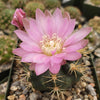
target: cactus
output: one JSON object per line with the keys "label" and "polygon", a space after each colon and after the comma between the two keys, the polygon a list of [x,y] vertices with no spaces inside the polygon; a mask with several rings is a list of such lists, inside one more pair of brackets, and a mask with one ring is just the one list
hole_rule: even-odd
{"label": "cactus", "polygon": [[12,24],[11,26],[11,22],[14,12],[16,11],[12,9],[6,9],[2,11],[0,15],[0,29],[5,30],[9,30],[9,33],[13,33],[11,32],[15,30],[15,28]]}
{"label": "cactus", "polygon": [[67,6],[66,8],[65,6],[65,11],[69,12],[71,17],[72,18],[76,18],[74,19],[79,20],[81,16],[81,12],[77,7],[71,6]]}
{"label": "cactus", "polygon": [[47,9],[51,9],[54,8],[62,6],[61,5],[59,0],[44,0],[44,4]]}
{"label": "cactus", "polygon": [[27,5],[26,3],[25,10],[27,15],[31,17],[34,17],[35,16],[35,12],[37,8],[40,8],[42,10],[46,9],[45,8],[43,4],[44,3],[39,2],[35,1],[37,2],[33,1],[30,1]]}
{"label": "cactus", "polygon": [[[26,77],[27,75],[28,81],[30,81],[32,84],[33,88],[42,92],[45,92],[46,91],[51,93],[51,97],[54,98],[52,97],[54,92],[54,96],[57,92],[57,97],[59,92],[59,96],[60,94],[62,99],[63,98],[61,94],[62,93],[73,86],[73,85],[79,81],[81,76],[82,76],[82,69],[80,69],[81,68],[82,68],[81,64],[75,65],[78,63],[72,62],[67,62],[67,64],[62,66],[60,72],[57,74],[53,74],[48,71],[42,74],[43,75],[36,76],[35,72],[31,71],[28,69],[28,65],[24,63],[22,63],[24,68],[27,68],[27,72]],[[60,99],[58,96],[58,100]],[[76,70],[73,69],[77,68],[76,69]],[[79,69],[81,70],[79,72]]]}
{"label": "cactus", "polygon": [[12,38],[8,36],[4,35],[2,36],[0,36],[0,64],[9,63],[12,59],[13,58],[12,49],[14,48],[15,44],[15,40]]}
{"label": "cactus", "polygon": [[4,2],[0,1],[0,12],[6,8],[6,6]]}
{"label": "cactus", "polygon": [[23,8],[25,5],[29,0],[9,0],[9,2],[12,6],[14,8]]}
{"label": "cactus", "polygon": [[100,17],[96,17],[98,16],[94,17],[94,18],[89,20],[88,25],[94,29],[92,30],[94,30],[98,33],[100,34]]}
{"label": "cactus", "polygon": [[92,3],[96,5],[100,5],[100,0],[91,0]]}

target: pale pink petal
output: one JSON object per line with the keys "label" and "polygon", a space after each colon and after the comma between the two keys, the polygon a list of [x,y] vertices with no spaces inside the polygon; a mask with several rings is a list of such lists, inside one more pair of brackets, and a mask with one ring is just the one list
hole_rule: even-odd
{"label": "pale pink petal", "polygon": [[57,74],[59,72],[61,65],[60,63],[51,63],[51,66],[49,68],[50,72],[54,74]]}
{"label": "pale pink petal", "polygon": [[35,63],[31,63],[30,67],[28,68],[32,71],[35,70],[36,63],[35,65]]}
{"label": "pale pink petal", "polygon": [[66,53],[65,60],[69,60],[72,61],[80,59],[82,56],[80,53],[76,52],[72,52],[70,53]]}
{"label": "pale pink petal", "polygon": [[64,39],[66,39],[73,31],[75,27],[75,19],[70,19],[69,22],[68,26],[63,34]]}
{"label": "pale pink petal", "polygon": [[53,16],[57,18],[58,17],[62,18],[62,13],[60,9],[58,8],[54,11]]}
{"label": "pale pink petal", "polygon": [[45,63],[50,61],[50,57],[43,54],[38,54],[33,57],[33,62],[36,63]]}
{"label": "pale pink petal", "polygon": [[70,20],[70,16],[68,12],[64,12],[64,16],[63,14],[64,18],[68,18],[66,19]]}
{"label": "pale pink petal", "polygon": [[39,9],[37,9],[36,12],[36,22],[38,26],[38,28],[42,34],[47,34],[47,30],[46,25],[47,25],[46,20],[46,18],[43,12]]}
{"label": "pale pink petal", "polygon": [[74,44],[81,40],[85,37],[90,33],[91,29],[90,27],[86,27],[88,28],[83,28],[73,34],[65,41],[64,46],[71,45],[69,44]]}
{"label": "pale pink petal", "polygon": [[61,54],[57,54],[55,55],[50,57],[51,61],[51,63],[61,63],[65,56],[65,53],[59,53]]}
{"label": "pale pink petal", "polygon": [[23,54],[21,62],[33,62],[33,57],[38,54],[34,53],[29,53],[24,55]]}
{"label": "pale pink petal", "polygon": [[28,44],[29,43],[22,42],[20,45],[20,47],[27,51],[32,52],[36,52],[41,53],[42,52],[39,46],[34,42],[33,41],[32,45]]}
{"label": "pale pink petal", "polygon": [[51,58],[50,56],[51,63],[61,63],[63,59],[61,58],[55,57],[57,56],[52,56]]}
{"label": "pale pink petal", "polygon": [[35,69],[36,75],[38,75],[42,74],[48,70],[50,66],[50,64],[46,63],[42,63],[44,64],[36,64]]}
{"label": "pale pink petal", "polygon": [[17,48],[13,50],[13,52],[14,54],[22,57],[24,55],[28,53],[27,51],[26,51],[21,48]]}
{"label": "pale pink petal", "polygon": [[36,11],[36,21],[39,31],[44,35],[45,34],[46,35],[50,35],[51,37],[52,33],[55,33],[56,31],[55,32],[56,28],[55,30],[56,25],[55,24],[55,20],[52,16],[48,16],[44,15],[42,11],[38,9]]}
{"label": "pale pink petal", "polygon": [[88,44],[88,40],[83,40],[79,41],[79,42],[74,44],[67,47],[66,48],[66,49],[62,51],[64,52],[68,52],[66,53],[76,51],[83,48]]}
{"label": "pale pink petal", "polygon": [[53,18],[55,22],[54,24],[55,26],[54,30],[55,28],[54,33],[60,34],[58,33],[62,34],[59,32],[61,28],[63,23],[63,19],[61,11],[58,7],[53,14]]}
{"label": "pale pink petal", "polygon": [[25,18],[24,17],[23,22],[25,29],[27,32],[30,38],[36,42],[37,43],[39,43],[42,38],[42,34],[43,35],[39,30],[38,28],[35,20],[31,18],[29,19]]}
{"label": "pale pink petal", "polygon": [[48,16],[52,16],[50,11],[49,10],[45,10],[45,15]]}
{"label": "pale pink petal", "polygon": [[25,42],[30,44],[34,42],[35,41],[32,41],[30,37],[29,38],[28,34],[21,30],[17,30],[15,31],[14,31],[18,37],[20,39]]}
{"label": "pale pink petal", "polygon": [[57,34],[58,32],[58,36],[63,38],[63,36],[66,30],[68,30],[68,28],[69,22],[67,18],[63,18],[65,19],[62,19],[62,23],[61,23],[59,28],[58,29]]}

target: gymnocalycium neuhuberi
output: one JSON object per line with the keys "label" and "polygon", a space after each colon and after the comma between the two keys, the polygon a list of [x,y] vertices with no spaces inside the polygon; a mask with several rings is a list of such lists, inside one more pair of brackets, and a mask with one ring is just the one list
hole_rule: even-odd
{"label": "gymnocalycium neuhuberi", "polygon": [[82,69],[82,63],[81,65],[80,59],[82,56],[86,46],[88,44],[88,40],[83,38],[85,38],[91,31],[91,27],[86,27],[81,29],[77,31],[74,31],[75,25],[75,19],[71,19],[69,13],[65,11],[64,15],[59,8],[56,8],[53,14],[51,14],[49,10],[45,10],[45,12],[43,12],[39,9],[36,10],[36,15],[35,19],[33,18],[26,17],[26,16],[25,12],[21,9],[17,9],[13,17],[12,24],[18,27],[18,29],[14,31],[18,37],[21,41],[22,42],[18,45],[20,46],[14,50],[13,49],[13,53],[21,57],[21,62],[28,63],[29,67],[27,68],[29,68],[28,72],[30,73],[28,77],[28,80],[32,82],[33,88],[40,91],[51,91],[51,93],[55,94],[59,97],[60,94],[63,99],[63,91],[67,89],[72,87],[72,85],[79,81],[80,77],[82,76],[82,72],[80,70],[80,66]]}

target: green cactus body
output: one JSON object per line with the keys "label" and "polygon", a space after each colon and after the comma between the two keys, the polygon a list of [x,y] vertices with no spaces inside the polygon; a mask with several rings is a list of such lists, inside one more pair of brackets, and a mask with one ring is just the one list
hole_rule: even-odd
{"label": "green cactus body", "polygon": [[80,11],[77,7],[72,6],[69,6],[64,8],[65,10],[65,11],[69,12],[69,13],[71,17],[72,18],[76,18],[74,19],[79,20],[81,16],[81,12]]}
{"label": "green cactus body", "polygon": [[96,32],[100,34],[100,17],[96,17],[98,16],[94,17],[94,18],[89,20],[88,25],[93,28]]}
{"label": "green cactus body", "polygon": [[99,4],[100,6],[100,0],[91,0],[92,3],[98,6]]}
{"label": "green cactus body", "polygon": [[9,2],[12,6],[14,8],[23,8],[25,5],[29,0],[9,0]]}
{"label": "green cactus body", "polygon": [[58,7],[62,6],[61,5],[59,0],[44,0],[44,4],[47,9],[52,9]]}
{"label": "green cactus body", "polygon": [[0,29],[5,30],[10,30],[7,32],[12,33],[15,29],[15,27],[11,25],[11,21],[14,13],[16,11],[12,9],[6,9],[2,11],[0,15]]}
{"label": "green cactus body", "polygon": [[44,3],[39,2],[35,1],[37,2],[33,1],[30,1],[30,3],[29,1],[27,5],[26,3],[25,10],[28,16],[33,17],[35,17],[35,12],[37,8],[41,9],[43,11],[45,8],[43,4]]}
{"label": "green cactus body", "polygon": [[13,55],[12,52],[13,47],[14,49],[15,44],[15,40],[8,36],[0,36],[0,64],[9,63],[12,59]]}
{"label": "green cactus body", "polygon": [[0,1],[0,12],[6,8],[6,6],[4,2]]}
{"label": "green cactus body", "polygon": [[[71,74],[70,72],[69,69],[70,71],[70,66],[72,66],[68,63],[65,65],[61,66],[61,68],[58,74],[52,74],[49,70],[46,72],[38,76],[37,77],[34,71],[30,71],[28,69],[27,73],[28,74],[27,77],[29,77],[29,80],[32,84],[33,88],[42,92],[50,92],[52,96],[52,94],[53,92],[56,96],[56,93],[60,93],[58,94],[61,95],[61,93],[72,87],[72,86],[80,80],[80,78],[82,75],[80,72],[76,71],[77,77],[75,75],[74,70]],[[28,68],[27,65],[23,64],[26,69],[26,67]],[[30,72],[30,74],[28,73]]]}

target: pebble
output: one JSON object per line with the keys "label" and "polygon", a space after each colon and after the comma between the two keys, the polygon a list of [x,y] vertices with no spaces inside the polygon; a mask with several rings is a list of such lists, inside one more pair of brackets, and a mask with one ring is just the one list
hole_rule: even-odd
{"label": "pebble", "polygon": [[20,84],[20,82],[19,81],[15,81],[12,85],[13,86],[19,86]]}
{"label": "pebble", "polygon": [[31,100],[37,100],[38,96],[36,93],[31,93],[29,97],[30,99]]}
{"label": "pebble", "polygon": [[76,91],[78,95],[80,94],[81,90],[78,88],[77,87]]}
{"label": "pebble", "polygon": [[49,100],[49,98],[45,97],[43,97],[42,100]]}
{"label": "pebble", "polygon": [[81,82],[81,86],[84,88],[85,88],[87,84],[85,83],[87,82]]}
{"label": "pebble", "polygon": [[18,89],[16,86],[11,86],[10,90],[15,91]]}
{"label": "pebble", "polygon": [[23,91],[23,94],[27,94],[29,91],[29,90],[25,88]]}
{"label": "pebble", "polygon": [[94,53],[96,56],[100,57],[100,48],[97,48]]}
{"label": "pebble", "polygon": [[26,98],[24,94],[23,94],[19,96],[19,100],[26,100]]}
{"label": "pebble", "polygon": [[94,95],[93,100],[97,100],[97,96],[95,96]]}
{"label": "pebble", "polygon": [[15,100],[16,95],[15,97],[15,95],[10,95],[6,98],[8,98],[8,100]]}
{"label": "pebble", "polygon": [[88,86],[86,87],[89,91],[92,96],[96,96],[96,93],[93,87],[94,86],[92,86],[89,84],[90,85],[86,85]]}
{"label": "pebble", "polygon": [[83,100],[80,98],[76,99],[73,100]]}
{"label": "pebble", "polygon": [[0,30],[0,35],[4,35],[3,31]]}
{"label": "pebble", "polygon": [[98,67],[100,66],[100,58],[97,58],[95,61],[95,66]]}
{"label": "pebble", "polygon": [[86,95],[85,94],[84,99],[88,99],[88,95]]}
{"label": "pebble", "polygon": [[12,77],[15,82],[18,78],[18,75],[13,75],[13,77]]}
{"label": "pebble", "polygon": [[72,100],[72,96],[70,96],[65,100]]}

